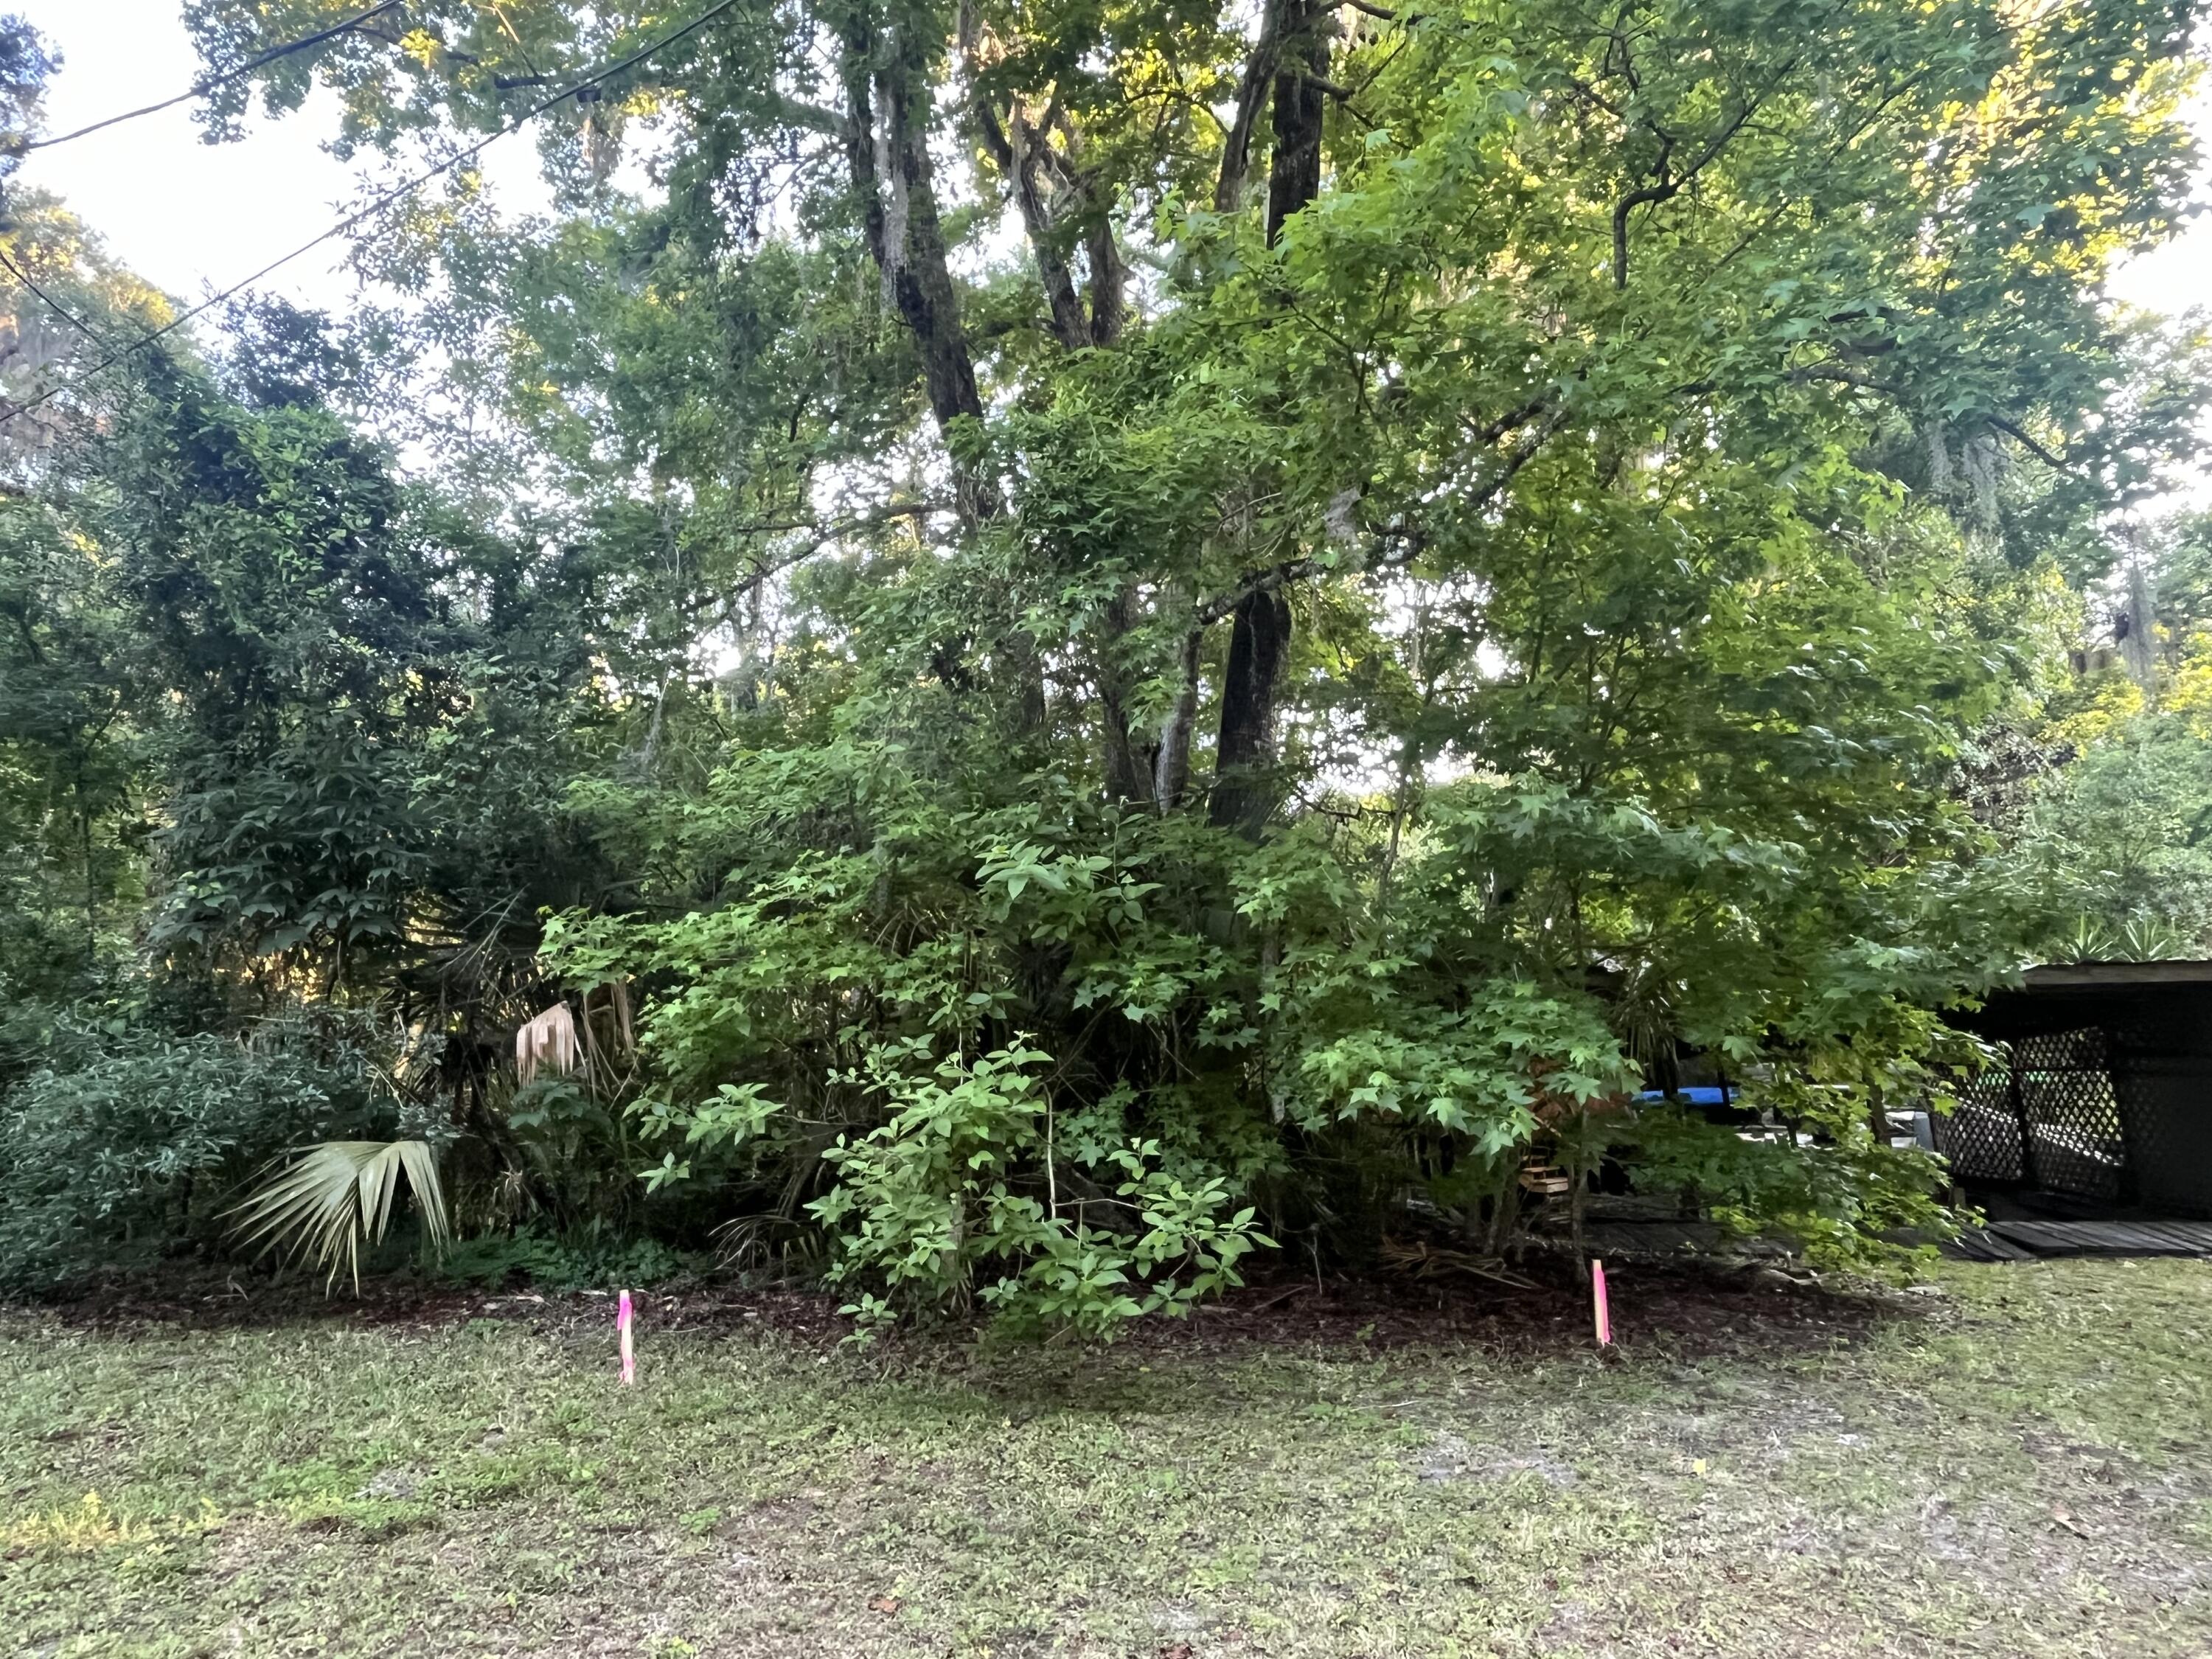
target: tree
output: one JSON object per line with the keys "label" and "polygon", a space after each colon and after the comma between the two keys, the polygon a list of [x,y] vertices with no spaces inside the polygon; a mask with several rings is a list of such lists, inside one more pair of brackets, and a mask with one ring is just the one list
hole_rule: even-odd
{"label": "tree", "polygon": [[[2188,15],[2127,0],[2027,13],[1988,4],[1684,0],[1595,9],[1489,1],[1331,9],[1269,0],[1251,17],[1155,1],[1051,9],[851,0],[694,10],[428,0],[228,84],[212,119],[334,88],[354,146],[489,132],[544,89],[619,62],[540,128],[563,209],[550,223],[493,223],[466,182],[412,213],[372,261],[445,278],[420,327],[489,392],[597,571],[620,691],[651,738],[579,791],[632,890],[560,919],[550,957],[576,984],[644,981],[647,1127],[678,1137],[656,1178],[722,1172],[737,1202],[826,1228],[870,1299],[889,1287],[1099,1322],[1218,1281],[1261,1228],[1370,1239],[1410,1192],[1502,1238],[1528,1154],[1587,1167],[1628,1130],[1620,1103],[1684,1044],[1713,1052],[1820,1148],[1773,1179],[1706,1158],[1712,1179],[1839,1255],[1926,1211],[1927,1170],[1868,1127],[1965,1047],[1934,1012],[2014,960],[2013,908],[1943,787],[1958,744],[2009,691],[2012,582],[2189,450],[2194,346],[2105,314],[2101,273],[2173,226],[2192,157],[2174,108],[2191,72]],[[201,0],[190,9],[211,70],[332,22],[332,4]],[[611,149],[642,130],[665,188],[619,190]],[[1645,1155],[1685,1167],[1654,1119]]]}
{"label": "tree", "polygon": [[[2134,538],[2128,567],[2106,592],[2083,595],[2079,670],[2051,691],[2039,711],[2047,750],[2060,762],[2040,769],[2017,828],[2020,852],[2048,896],[2051,951],[2071,958],[2134,960],[2212,956],[2212,605],[2207,605],[2203,522],[2186,513],[2164,522],[2149,537]],[[2130,661],[2107,644],[2142,617],[2143,652]]]}

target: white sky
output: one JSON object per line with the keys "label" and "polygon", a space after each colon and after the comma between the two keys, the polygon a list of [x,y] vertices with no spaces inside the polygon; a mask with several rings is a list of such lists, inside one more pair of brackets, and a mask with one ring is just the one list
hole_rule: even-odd
{"label": "white sky", "polygon": [[[2206,211],[2171,241],[2136,258],[2118,272],[2111,287],[2114,297],[2146,309],[2173,314],[2212,304],[2212,210]],[[2212,92],[2197,97],[2189,106],[2189,119],[2209,151],[2212,149]],[[2212,166],[2200,172],[2194,197],[2200,207],[2212,210]]]}
{"label": "white sky", "polygon": [[[256,123],[240,142],[206,144],[186,103],[26,157],[17,180],[61,195],[125,265],[188,304],[229,285],[326,229],[358,194],[356,164],[336,161],[321,146],[337,127],[336,103],[316,100],[288,119]],[[0,9],[27,20],[64,60],[46,94],[46,132],[56,135],[172,96],[191,86],[203,70],[180,21],[181,0],[0,0]],[[354,289],[342,240],[306,255],[258,287],[301,304],[343,312]],[[501,139],[483,155],[483,172],[503,200],[528,210],[544,205],[532,137],[527,130]]]}
{"label": "white sky", "polygon": [[[259,123],[238,143],[205,145],[185,105],[27,157],[18,178],[62,195],[129,267],[188,303],[228,285],[327,228],[355,191],[355,168],[331,159],[320,146],[336,127],[336,109],[314,104],[281,123]],[[179,20],[179,0],[0,0],[0,8],[25,16],[64,58],[47,98],[48,131],[60,132],[183,91],[201,70]],[[2212,303],[2212,214],[2170,244],[2134,262],[2114,283],[2115,297],[2168,313]],[[344,248],[338,243],[306,256],[260,286],[299,303],[343,311],[353,289],[338,266]],[[485,156],[483,168],[498,197],[511,208],[532,210],[544,204],[533,142],[527,131],[501,140]],[[2212,99],[2197,106],[2199,130],[2212,129]]]}

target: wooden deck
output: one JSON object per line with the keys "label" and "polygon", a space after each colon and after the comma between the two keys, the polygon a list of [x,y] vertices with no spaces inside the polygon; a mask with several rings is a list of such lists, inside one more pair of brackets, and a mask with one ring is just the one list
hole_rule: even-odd
{"label": "wooden deck", "polygon": [[2019,1261],[2046,1256],[2085,1255],[2144,1256],[2212,1255],[2212,1224],[2185,1221],[1999,1219],[1981,1229],[1967,1229],[1954,1244],[1946,1247],[1947,1254],[1980,1261]]}

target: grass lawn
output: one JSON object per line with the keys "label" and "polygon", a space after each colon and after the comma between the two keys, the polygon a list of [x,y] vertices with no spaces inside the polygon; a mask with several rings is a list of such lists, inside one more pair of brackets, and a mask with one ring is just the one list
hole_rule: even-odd
{"label": "grass lawn", "polygon": [[617,1387],[605,1301],[447,1304],[398,1319],[385,1305],[280,1320],[0,1315],[0,1651],[66,1656],[402,1654],[961,1656],[1837,1655],[2198,1656],[2212,1649],[2212,1263],[2080,1261],[1944,1268],[1936,1292],[1863,1306],[1769,1291],[1707,1300],[1693,1330],[1654,1331],[1634,1273],[1615,1287],[1624,1349],[1604,1362],[1550,1312],[1443,1341],[1245,1304],[1098,1354],[907,1344],[859,1353],[792,1325],[771,1298],[649,1304],[637,1389]]}

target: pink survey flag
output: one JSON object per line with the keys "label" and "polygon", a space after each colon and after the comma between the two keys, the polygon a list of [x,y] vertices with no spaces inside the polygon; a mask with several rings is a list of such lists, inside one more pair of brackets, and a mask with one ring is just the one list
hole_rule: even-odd
{"label": "pink survey flag", "polygon": [[1591,1265],[1591,1278],[1595,1336],[1599,1346],[1611,1346],[1613,1342],[1606,1278],[1601,1259],[1593,1259]]}
{"label": "pink survey flag", "polygon": [[635,1371],[633,1337],[634,1310],[631,1292],[625,1288],[619,1292],[617,1320],[621,1365],[621,1381],[625,1387],[634,1384]]}

